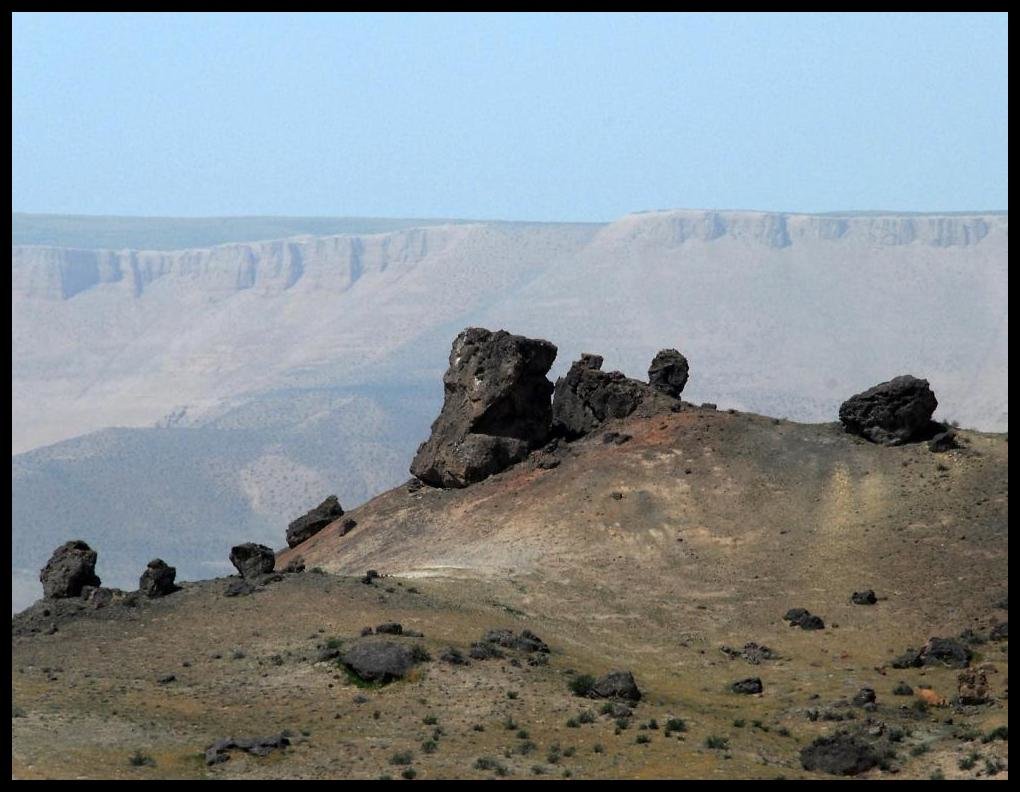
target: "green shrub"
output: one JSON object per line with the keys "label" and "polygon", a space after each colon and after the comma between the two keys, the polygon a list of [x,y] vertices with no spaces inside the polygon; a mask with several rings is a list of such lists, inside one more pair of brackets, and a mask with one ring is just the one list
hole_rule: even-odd
{"label": "green shrub", "polygon": [[409,751],[404,752],[400,752],[393,754],[390,758],[390,763],[396,765],[410,765],[413,759],[413,754]]}
{"label": "green shrub", "polygon": [[685,721],[680,718],[671,718],[667,720],[666,727],[666,732],[687,732],[687,727]]}
{"label": "green shrub", "polygon": [[137,750],[128,759],[130,765],[135,767],[148,766],[155,766],[156,762],[152,757]]}
{"label": "green shrub", "polygon": [[573,677],[568,684],[569,689],[577,696],[586,697],[591,693],[595,683],[595,678],[587,673]]}
{"label": "green shrub", "polygon": [[705,746],[710,749],[723,750],[727,749],[729,746],[728,738],[715,735],[710,735],[705,740]]}

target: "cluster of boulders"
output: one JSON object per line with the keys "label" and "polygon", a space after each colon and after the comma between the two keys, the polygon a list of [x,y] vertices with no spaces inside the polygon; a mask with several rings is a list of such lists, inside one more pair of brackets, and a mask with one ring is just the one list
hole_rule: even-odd
{"label": "cluster of boulders", "polygon": [[891,662],[892,667],[898,669],[927,666],[943,666],[953,668],[965,668],[969,665],[973,655],[972,651],[960,641],[950,638],[931,637],[924,646],[919,649],[909,649]]}
{"label": "cluster of boulders", "polygon": [[783,619],[789,623],[791,627],[795,626],[805,630],[819,630],[825,627],[823,619],[816,615],[810,613],[807,609],[801,608],[791,608],[784,614]]}
{"label": "cluster of boulders", "polygon": [[[101,586],[101,580],[95,572],[98,555],[84,540],[70,540],[56,549],[40,573],[44,599],[54,600],[80,598],[91,602],[93,607],[102,607],[116,600],[125,598],[125,592],[118,589],[105,588]],[[163,597],[179,589],[175,584],[176,569],[158,558],[149,562],[139,579],[139,592],[150,598]]]}
{"label": "cluster of boulders", "polygon": [[[558,350],[548,341],[470,327],[458,335],[453,344],[444,381],[445,396],[443,407],[431,430],[430,437],[419,447],[410,469],[418,480],[439,488],[463,487],[484,479],[520,461],[556,437],[572,439],[587,434],[607,420],[629,416],[642,404],[651,404],[661,410],[675,406],[688,377],[689,365],[677,350],[664,350],[655,357],[649,372],[651,383],[630,379],[619,372],[601,372],[602,357],[584,354],[554,386],[546,377]],[[557,462],[551,457],[544,466],[553,467]]]}

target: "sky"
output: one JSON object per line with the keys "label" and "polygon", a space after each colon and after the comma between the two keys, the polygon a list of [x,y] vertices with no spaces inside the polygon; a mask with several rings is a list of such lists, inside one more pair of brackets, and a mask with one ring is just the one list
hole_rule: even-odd
{"label": "sky", "polygon": [[634,211],[674,208],[747,209],[798,212],[857,210],[963,211],[1008,209],[1008,20],[1006,14],[179,14],[15,14],[12,21],[12,210],[25,212],[159,216],[284,215],[607,221]]}

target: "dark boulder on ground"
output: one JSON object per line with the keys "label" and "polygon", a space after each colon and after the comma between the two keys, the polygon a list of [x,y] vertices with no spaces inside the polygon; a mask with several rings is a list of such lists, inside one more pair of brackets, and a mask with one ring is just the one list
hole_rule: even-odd
{"label": "dark boulder on ground", "polygon": [[265,756],[274,750],[284,748],[290,744],[289,738],[282,733],[274,736],[255,738],[227,738],[218,741],[205,750],[205,761],[207,765],[213,765],[227,761],[231,750],[240,750],[256,756]]}
{"label": "dark boulder on ground", "polygon": [[610,672],[596,679],[589,692],[591,697],[631,701],[640,701],[642,695],[635,681],[632,672],[619,670]]}
{"label": "dark boulder on ground", "polygon": [[606,420],[626,418],[643,405],[667,411],[675,400],[645,383],[628,378],[619,371],[601,372],[603,358],[597,355],[583,354],[580,360],[574,362],[565,376],[558,379],[554,388],[552,411],[552,424],[554,433],[567,438],[577,438],[592,432]]}
{"label": "dark boulder on ground", "polygon": [[876,702],[876,693],[874,689],[870,688],[862,688],[852,697],[852,704],[857,707],[866,707],[869,705],[874,705]]}
{"label": "dark boulder on ground", "polygon": [[550,401],[553,385],[546,377],[558,351],[551,342],[477,328],[468,328],[458,335],[453,344],[444,381],[445,398],[441,413],[433,424],[429,439],[420,446],[410,468],[412,474],[427,484],[444,488],[463,487],[486,478],[525,458],[531,451],[543,445],[549,439],[552,410]]}
{"label": "dark boulder on ground", "polygon": [[730,687],[731,691],[735,693],[753,695],[759,694],[763,692],[763,684],[760,678],[746,678],[732,683]]}
{"label": "dark boulder on ground", "polygon": [[386,634],[399,635],[403,633],[403,626],[399,623],[384,623],[377,626],[375,629],[375,634]]}
{"label": "dark boulder on ground", "polygon": [[469,661],[464,656],[462,652],[454,647],[447,647],[440,655],[440,661],[453,665],[468,665]]}
{"label": "dark boulder on ground", "polygon": [[490,629],[483,637],[482,642],[498,645],[507,648],[527,652],[537,652],[548,653],[550,649],[546,643],[528,629],[523,630],[519,636],[509,629]]}
{"label": "dark boulder on ground", "polygon": [[927,444],[930,451],[936,453],[943,453],[959,447],[956,438],[956,432],[949,428],[948,430],[937,434],[929,440]]}
{"label": "dark boulder on ground", "polygon": [[892,690],[892,695],[903,696],[912,696],[914,692],[912,687],[904,681],[900,680]]}
{"label": "dark boulder on ground", "polygon": [[754,642],[747,642],[742,649],[738,649],[727,646],[722,646],[721,651],[731,657],[738,657],[743,659],[752,664],[757,665],[764,661],[769,660],[778,659],[779,655],[771,649],[765,645],[761,645]]}
{"label": "dark boulder on ground", "polygon": [[874,745],[860,736],[843,731],[832,735],[820,737],[801,750],[801,763],[805,770],[836,775],[852,776],[868,771],[879,764],[882,757]]}
{"label": "dark boulder on ground", "polygon": [[902,669],[919,667],[923,664],[922,659],[922,651],[916,649],[908,648],[905,652],[894,659],[890,665],[896,669]]}
{"label": "dark boulder on ground", "polygon": [[47,563],[40,573],[40,580],[43,586],[44,597],[48,599],[79,597],[84,586],[100,587],[100,578],[94,573],[98,554],[83,540],[72,540],[62,545],[55,550]]}
{"label": "dark boulder on ground", "polygon": [[805,630],[817,630],[824,629],[824,621],[816,615],[812,614],[804,608],[792,608],[786,612],[783,618],[790,623],[790,626],[795,626]]}
{"label": "dark boulder on ground", "polygon": [[416,665],[428,657],[420,647],[389,641],[362,641],[344,652],[341,657],[343,664],[361,679],[367,682],[384,683],[403,678]]}
{"label": "dark boulder on ground", "polygon": [[299,557],[292,558],[282,570],[284,573],[293,574],[301,573],[305,571],[306,567],[305,563],[302,557],[298,556]]}
{"label": "dark boulder on ground", "polygon": [[140,577],[139,590],[145,595],[151,598],[155,598],[165,596],[177,590],[175,585],[176,569],[168,565],[161,559],[154,559],[148,563],[147,567]]}
{"label": "dark boulder on ground", "polygon": [[352,518],[347,518],[342,521],[338,534],[340,536],[344,536],[357,526],[357,521]]}
{"label": "dark boulder on ground", "polygon": [[874,591],[869,589],[864,591],[854,591],[851,597],[852,604],[865,605],[877,604],[877,598]]}
{"label": "dark boulder on ground", "polygon": [[292,548],[300,544],[323,529],[332,522],[343,516],[344,512],[336,495],[330,495],[320,504],[289,524],[286,534],[287,545]]}
{"label": "dark boulder on ground", "polygon": [[224,596],[228,597],[245,596],[251,594],[256,590],[256,586],[243,578],[239,579],[230,580],[224,590]]}
{"label": "dark boulder on ground", "polygon": [[1008,622],[1002,622],[1002,623],[995,625],[991,630],[989,634],[989,639],[993,641],[1001,641],[1008,640]]}
{"label": "dark boulder on ground", "polygon": [[652,361],[648,373],[650,386],[674,398],[679,398],[688,380],[689,372],[689,365],[687,359],[675,349],[665,349],[658,352]]}
{"label": "dark boulder on ground", "polygon": [[255,543],[245,543],[232,548],[230,555],[230,561],[245,580],[254,581],[260,580],[263,576],[272,572],[275,566],[275,553],[271,548]]}
{"label": "dark boulder on ground", "polygon": [[920,655],[922,664],[932,666],[944,666],[952,668],[964,668],[968,666],[973,655],[970,649],[955,639],[932,637],[922,649]]}
{"label": "dark boulder on ground", "polygon": [[939,404],[929,385],[928,381],[905,375],[880,384],[853,396],[843,403],[839,409],[839,417],[846,431],[863,437],[873,442],[888,445],[898,445],[918,439],[930,428],[932,414]]}

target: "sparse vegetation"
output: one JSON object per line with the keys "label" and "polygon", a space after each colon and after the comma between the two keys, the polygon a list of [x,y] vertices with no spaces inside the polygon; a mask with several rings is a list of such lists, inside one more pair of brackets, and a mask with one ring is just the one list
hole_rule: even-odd
{"label": "sparse vegetation", "polygon": [[414,768],[408,767],[401,772],[401,777],[406,780],[413,780],[417,774]]}
{"label": "sparse vegetation", "polygon": [[581,697],[587,697],[590,693],[595,683],[595,678],[587,673],[573,677],[568,684],[569,688],[574,695]]}
{"label": "sparse vegetation", "polygon": [[639,734],[636,738],[635,743],[640,745],[641,744],[647,744],[651,742],[651,738],[646,734]]}
{"label": "sparse vegetation", "polygon": [[438,717],[433,714],[428,714],[423,719],[423,723],[427,725],[436,725],[438,722]]}
{"label": "sparse vegetation", "polygon": [[413,754],[409,751],[394,753],[390,758],[390,763],[396,765],[409,765],[413,760]]}
{"label": "sparse vegetation", "polygon": [[435,753],[438,749],[438,743],[434,740],[427,740],[422,743],[421,748],[422,752],[426,754],[430,754]]}
{"label": "sparse vegetation", "polygon": [[981,757],[977,752],[970,752],[967,756],[960,759],[957,766],[962,770],[971,770],[976,764]]}
{"label": "sparse vegetation", "polygon": [[674,717],[667,720],[666,729],[667,734],[671,732],[687,732],[687,725],[683,719]]}
{"label": "sparse vegetation", "polygon": [[705,746],[710,749],[717,750],[726,750],[729,746],[729,742],[728,738],[715,735],[711,735],[705,738]]}
{"label": "sparse vegetation", "polygon": [[994,729],[981,738],[983,743],[987,743],[998,740],[1008,741],[1008,725],[1003,725]]}
{"label": "sparse vegetation", "polygon": [[152,757],[137,750],[128,759],[130,765],[135,767],[150,766],[155,766],[156,762]]}

